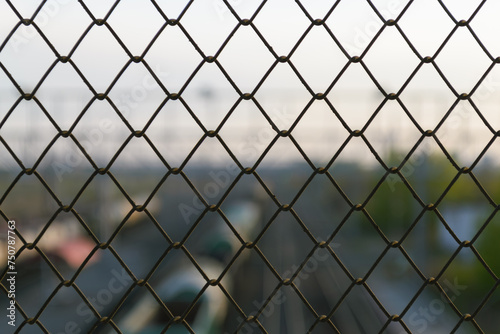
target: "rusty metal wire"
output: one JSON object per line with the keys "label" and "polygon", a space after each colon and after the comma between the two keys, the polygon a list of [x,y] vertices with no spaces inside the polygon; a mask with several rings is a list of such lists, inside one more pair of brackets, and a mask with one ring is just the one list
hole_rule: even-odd
{"label": "rusty metal wire", "polygon": [[[18,157],[5,138],[0,135],[0,141],[18,165],[18,174],[0,198],[0,214],[6,223],[10,218],[2,205],[24,175],[34,175],[58,207],[34,241],[30,242],[17,230],[16,234],[21,245],[17,252],[18,257],[27,250],[34,250],[40,255],[60,282],[36,314],[27,313],[20,302],[16,302],[16,307],[23,319],[15,332],[22,332],[25,327],[35,326],[45,333],[49,333],[41,318],[47,306],[60,290],[73,289],[93,313],[96,319],[89,331],[95,331],[105,324],[122,333],[114,318],[132,291],[145,287],[167,313],[170,320],[164,327],[163,333],[174,323],[183,324],[188,332],[194,332],[185,318],[208,287],[217,286],[243,320],[233,331],[238,333],[247,323],[253,323],[264,333],[268,333],[262,322],[262,314],[281,288],[288,286],[293,289],[306,308],[316,320],[307,326],[310,333],[320,324],[325,322],[333,333],[341,333],[334,316],[356,285],[362,287],[386,319],[382,328],[372,330],[381,334],[394,322],[399,323],[406,332],[411,333],[406,317],[414,303],[425,289],[435,288],[445,299],[459,319],[452,331],[457,332],[463,323],[469,322],[480,333],[484,333],[476,318],[498,287],[500,280],[475,248],[475,242],[497,213],[500,206],[488,193],[474,173],[474,168],[500,135],[488,122],[474,102],[474,94],[490,72],[500,61],[500,57],[494,57],[476,35],[470,24],[487,0],[482,1],[468,19],[460,20],[453,16],[443,1],[437,1],[453,23],[454,27],[435,53],[429,56],[420,54],[398,23],[415,2],[410,0],[395,19],[386,20],[373,1],[366,1],[383,25],[360,54],[349,54],[327,23],[341,1],[332,1],[330,9],[323,18],[313,18],[304,5],[304,0],[290,1],[290,6],[298,6],[310,23],[289,53],[284,55],[277,54],[254,22],[269,1],[263,0],[250,18],[240,17],[230,1],[224,0],[225,5],[237,23],[215,54],[205,54],[182,22],[194,1],[190,0],[177,17],[168,17],[156,0],[150,0],[165,22],[140,55],[133,54],[107,21],[120,2],[116,1],[103,18],[96,17],[84,1],[78,1],[92,22],[85,30],[68,54],[61,54],[34,20],[48,2],[43,0],[30,18],[23,17],[11,0],[4,0],[19,19],[0,46],[0,55],[21,25],[34,27],[56,58],[32,91],[25,91],[1,61],[0,68],[18,92],[18,98],[0,122],[0,131],[23,100],[32,100],[39,106],[57,133],[32,165],[28,165]],[[178,100],[185,107],[204,134],[179,166],[172,166],[156,147],[154,141],[148,137],[148,129],[164,105],[173,100]],[[58,63],[69,63],[93,95],[69,129],[61,128],[37,97],[37,92]],[[95,26],[104,26],[115,38],[129,59],[105,91],[97,91],[72,59],[84,39]],[[133,127],[109,95],[116,83],[132,63],[141,63],[163,91],[164,99],[143,128],[138,130]],[[203,211],[180,241],[174,241],[148,209],[148,205],[161,187],[173,175],[180,175],[204,206]],[[96,100],[107,101],[130,132],[127,137],[106,166],[100,166],[72,132]],[[209,212],[216,212],[222,218],[241,244],[238,250],[219,277],[209,277],[184,245],[203,219]],[[232,151],[220,132],[235,109],[244,100],[252,101],[275,132],[274,137],[252,167],[243,165]],[[294,130],[302,118],[316,100],[324,100],[349,135],[326,165],[317,166],[302,148],[294,136]],[[178,91],[168,91],[145,57],[164,30],[177,26],[201,57],[201,61]],[[94,248],[72,277],[65,277],[37,244],[61,212],[71,213],[95,244]],[[136,203],[114,175],[113,167],[118,157],[133,138],[144,138],[166,168],[166,172],[144,203]],[[183,252],[207,282],[184,314],[173,314],[149,282],[151,278],[166,256]],[[145,212],[169,246],[144,278],[138,277],[116,251],[113,242],[134,212]],[[78,277],[95,253],[100,250],[108,250],[126,271],[133,282],[112,310],[105,314],[94,306],[76,282]],[[46,155],[60,138],[69,138],[78,148],[93,168],[93,172],[69,203],[62,202],[37,170]],[[389,166],[364,134],[383,107],[390,100],[396,101],[420,133],[420,137],[398,166]],[[459,166],[440,139],[438,132],[460,101],[468,101],[491,133],[491,139],[474,162],[468,167]],[[199,71],[207,62],[215,64],[239,97],[215,130],[207,129],[183,94]],[[218,58],[237,31],[245,28],[252,29],[275,60],[252,91],[246,92],[240,89]],[[279,63],[287,64],[310,94],[310,100],[290,127],[284,130],[279,128],[255,95]],[[132,207],[107,240],[100,239],[75,207],[87,187],[99,175],[109,177]],[[492,63],[469,92],[461,93],[454,88],[435,60],[450,39],[460,29],[467,29]],[[391,314],[366,281],[391,249],[398,249],[421,280],[421,287],[400,314]],[[470,248],[478,260],[496,282],[484,299],[472,313],[463,313],[454,303],[441,281],[443,274],[463,248]],[[322,27],[345,56],[345,63],[324,92],[314,91],[294,63],[293,54],[315,26]],[[336,103],[327,96],[352,64],[360,64],[384,98],[361,129],[351,129],[336,108]],[[294,282],[316,251],[326,249],[351,283],[327,314],[319,314]],[[216,204],[209,202],[183,169],[207,138],[216,138],[240,170]],[[433,66],[456,99],[434,129],[423,129],[400,97],[422,66]],[[281,203],[260,175],[258,166],[281,137],[289,138],[310,168],[309,177],[289,203]],[[363,59],[386,29],[396,29],[420,62],[397,92],[386,91]],[[274,213],[253,240],[246,240],[233,226],[221,207],[238,183],[246,175],[254,177],[274,204]],[[276,285],[256,314],[250,315],[244,311],[222,281],[240,255],[247,249],[255,252],[276,280]],[[494,211],[471,240],[460,240],[440,212],[440,204],[460,178],[470,178]],[[279,215],[288,211],[312,243],[309,252],[292,276],[284,278],[273,266],[259,246],[261,240]],[[405,241],[427,212],[433,212],[457,243],[457,249],[434,278],[426,276],[405,249]],[[399,178],[418,204],[420,212],[399,240],[390,240],[367,209],[368,203],[391,175]],[[386,246],[363,278],[354,276],[331,245],[354,212],[364,215]],[[353,202],[341,186],[337,177],[330,169],[350,142],[355,137],[361,138],[385,172],[362,203]],[[426,203],[405,176],[402,170],[426,138],[431,138],[439,147],[455,170],[455,175],[435,203]],[[324,242],[315,237],[294,207],[311,183],[319,177],[330,183],[338,192],[350,209]],[[1,289],[6,295],[9,289],[3,282],[7,274],[7,267],[1,274]]]}

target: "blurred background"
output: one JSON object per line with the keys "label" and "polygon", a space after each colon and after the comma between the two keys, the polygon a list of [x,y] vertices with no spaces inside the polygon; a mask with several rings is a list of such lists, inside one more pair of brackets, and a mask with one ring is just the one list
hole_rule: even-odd
{"label": "blurred background", "polygon": [[[493,332],[499,327],[500,294],[494,291],[498,282],[500,224],[496,207],[500,199],[499,150],[495,132],[500,128],[500,72],[494,60],[500,53],[498,40],[500,3],[493,1],[380,0],[318,1],[271,0],[267,1],[111,1],[0,1],[0,208],[3,218],[16,219],[18,231],[28,243],[36,241],[41,252],[25,249],[18,255],[17,301],[29,318],[37,318],[50,333],[117,333],[110,325],[95,327],[100,317],[111,316],[123,333],[159,333],[172,318],[160,307],[159,298],[175,316],[183,316],[195,333],[307,333],[335,333],[328,321],[314,325],[320,315],[328,315],[340,333],[468,333]],[[0,264],[5,268],[7,246],[5,237],[0,240]],[[134,285],[130,272],[138,279],[149,277],[150,289]],[[443,292],[431,285],[420,290],[428,277],[437,277]],[[63,287],[52,295],[62,280],[73,280],[78,289]],[[383,329],[392,314],[401,314],[406,327],[395,321]],[[38,325],[25,325],[19,333],[41,333]],[[189,333],[187,326],[175,324],[167,332]],[[221,286],[207,286],[207,280],[222,276]],[[463,314],[472,314],[475,318],[456,327]],[[0,324],[1,333],[15,332],[4,320]],[[355,286],[345,294],[356,278],[365,278],[365,285]],[[281,285],[280,279],[293,278],[295,286]],[[471,167],[472,173],[457,176],[461,167]],[[252,20],[252,25],[239,25],[237,17]],[[109,241],[112,248],[95,250],[97,245]],[[397,26],[384,26],[383,20],[397,19]],[[22,25],[20,18],[33,18],[34,25]],[[2,310],[9,304],[6,295],[0,295]],[[59,202],[73,207],[71,212],[61,211]],[[402,242],[400,248],[387,248],[393,240]],[[255,314],[261,325],[243,319]],[[473,241],[473,247],[458,248],[465,240]],[[386,173],[390,167],[398,167],[400,175]],[[424,211],[427,203],[436,203],[436,210]],[[94,173],[99,168],[110,168],[104,176]],[[288,56],[288,62],[278,63],[275,56]],[[244,243],[256,241],[257,248],[244,248]],[[179,19],[179,24],[166,25],[165,19]],[[351,136],[353,130],[363,130],[363,137]],[[7,236],[6,224],[0,225],[0,235]],[[145,204],[146,211],[135,211],[133,206]],[[315,245],[326,240],[330,251]],[[93,24],[93,19],[107,19],[104,25]],[[349,62],[354,55],[362,57],[361,63]],[[389,93],[398,93],[398,100],[386,99]],[[182,174],[171,174],[170,168],[182,168]],[[166,91],[180,95],[178,99],[169,99]],[[280,130],[291,130],[290,136],[280,137]],[[23,167],[36,169],[34,174],[23,173]],[[315,93],[325,93],[325,99],[313,99]],[[133,131],[145,131],[145,136],[133,137]],[[213,204],[220,206],[215,213],[206,208]],[[252,93],[253,99],[241,99],[243,93]],[[71,137],[61,137],[60,131],[71,131]],[[279,210],[282,204],[292,205],[289,211]],[[320,26],[310,21],[327,17]],[[217,137],[206,136],[209,130],[217,130]],[[425,130],[435,131],[435,136],[423,136]],[[69,56],[69,62],[58,61],[58,56]],[[205,62],[207,56],[216,56],[216,62]],[[423,57],[432,57],[432,63],[422,63]],[[467,26],[457,26],[459,20],[469,21]],[[107,94],[104,100],[95,99],[96,94]],[[359,202],[364,211],[352,211]],[[22,94],[33,94],[35,98],[23,99]],[[144,57],[136,64],[131,56]],[[254,174],[241,173],[248,166]],[[314,172],[323,166],[325,175]],[[171,245],[181,241],[179,250]]]}

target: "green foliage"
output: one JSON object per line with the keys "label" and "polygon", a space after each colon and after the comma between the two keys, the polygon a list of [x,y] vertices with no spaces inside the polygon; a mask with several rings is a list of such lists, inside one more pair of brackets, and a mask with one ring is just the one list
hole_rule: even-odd
{"label": "green foliage", "polygon": [[[473,219],[469,222],[466,218],[458,215],[462,223],[471,224],[471,235],[466,239],[471,240],[494,209],[494,204],[487,199],[488,195],[495,201],[500,201],[500,178],[497,170],[487,165],[473,169],[474,175],[488,194],[484,195],[470,174],[462,174],[443,154],[418,155],[408,160],[400,169],[415,195],[397,174],[390,174],[377,190],[367,204],[366,209],[389,240],[399,240],[423,210],[425,205],[439,201],[437,209],[441,214],[447,211],[455,212],[459,208],[468,207],[472,212]],[[455,258],[443,277],[451,281],[456,278],[467,286],[466,298],[456,298],[458,308],[470,310],[471,303],[475,305],[489,292],[495,281],[491,274],[469,249],[463,249],[460,256]],[[459,245],[447,244],[439,232],[444,229],[437,215],[432,212],[427,212],[418,223],[419,228],[423,228],[425,232],[425,240],[416,240],[413,233],[402,245],[411,248],[416,244],[425,246],[426,259],[430,268],[437,264],[435,275],[439,272]],[[474,244],[479,253],[493,273],[498,277],[500,273],[500,244],[498,240],[500,236],[500,212],[492,220]],[[364,183],[364,193],[369,194],[373,187],[381,179],[375,174],[367,174],[374,176]],[[388,166],[398,166],[397,158],[405,156],[394,151],[387,160],[397,163]],[[357,178],[356,174],[351,174],[350,178]],[[365,234],[366,239],[374,234]],[[422,204],[417,199],[421,200]]]}

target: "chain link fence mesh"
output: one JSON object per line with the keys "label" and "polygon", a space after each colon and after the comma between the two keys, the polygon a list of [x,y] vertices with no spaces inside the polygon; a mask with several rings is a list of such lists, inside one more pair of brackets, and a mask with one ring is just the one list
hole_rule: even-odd
{"label": "chain link fence mesh", "polygon": [[[0,71],[0,140],[2,248],[7,249],[10,222],[15,221],[17,277],[13,288],[5,251],[2,255],[2,333],[162,333],[166,332],[217,333],[495,333],[499,306],[498,190],[496,140],[499,135],[496,74],[498,49],[496,17],[500,9],[494,1],[282,1],[143,1],[138,5],[128,1],[3,1],[1,6]],[[15,326],[9,325],[9,314],[15,314]]]}

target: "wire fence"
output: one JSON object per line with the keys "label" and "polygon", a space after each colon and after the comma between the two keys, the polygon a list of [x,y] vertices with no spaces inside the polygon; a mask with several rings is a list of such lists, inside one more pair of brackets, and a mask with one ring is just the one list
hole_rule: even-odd
{"label": "wire fence", "polygon": [[494,333],[500,324],[496,316],[500,307],[497,236],[500,232],[497,139],[498,135],[498,50],[496,15],[500,9],[494,1],[323,1],[186,1],[169,4],[153,0],[134,3],[123,1],[4,1],[0,8],[0,180],[1,245],[2,333],[175,333]]}

